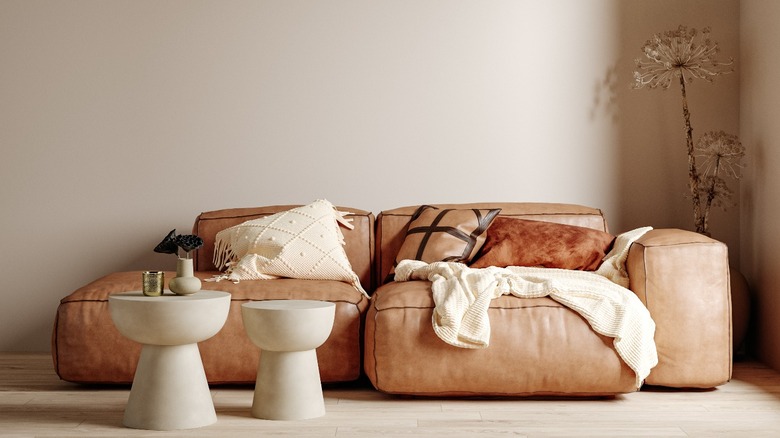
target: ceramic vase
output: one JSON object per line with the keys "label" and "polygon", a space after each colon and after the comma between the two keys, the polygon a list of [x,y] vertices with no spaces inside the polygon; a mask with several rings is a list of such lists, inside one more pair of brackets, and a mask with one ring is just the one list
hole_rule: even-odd
{"label": "ceramic vase", "polygon": [[177,262],[176,277],[175,277],[169,281],[169,287],[172,292],[178,295],[189,295],[201,290],[201,283],[200,279],[194,276],[193,263],[193,259],[189,258],[178,258]]}

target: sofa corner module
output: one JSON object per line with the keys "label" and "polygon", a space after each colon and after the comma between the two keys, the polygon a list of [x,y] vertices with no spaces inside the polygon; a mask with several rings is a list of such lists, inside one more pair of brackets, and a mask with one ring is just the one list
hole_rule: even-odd
{"label": "sofa corner module", "polygon": [[646,380],[646,384],[673,387],[691,387],[708,388],[720,385],[730,380],[732,368],[731,309],[728,251],[724,243],[693,232],[674,229],[651,230],[631,247],[626,265],[630,281],[630,288],[645,304],[656,324],[655,339],[658,351],[659,361]]}

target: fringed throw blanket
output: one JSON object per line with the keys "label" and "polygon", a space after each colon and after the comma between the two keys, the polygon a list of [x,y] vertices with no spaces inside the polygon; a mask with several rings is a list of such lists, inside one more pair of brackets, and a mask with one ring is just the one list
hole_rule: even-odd
{"label": "fringed throw blanket", "polygon": [[426,263],[412,260],[402,260],[396,268],[395,281],[420,280],[431,280],[435,307],[432,320],[434,331],[442,340],[454,346],[468,348],[484,348],[489,345],[490,325],[487,311],[492,299],[507,294],[525,298],[549,297],[575,311],[585,319],[597,333],[614,338],[615,349],[622,359],[636,374],[637,389],[658,361],[654,339],[655,325],[648,311],[634,293],[626,289],[628,282],[624,265],[630,245],[651,228],[645,227],[621,235],[616,240],[613,248],[597,271],[593,272],[543,268],[514,267],[473,269],[463,264],[447,262]]}

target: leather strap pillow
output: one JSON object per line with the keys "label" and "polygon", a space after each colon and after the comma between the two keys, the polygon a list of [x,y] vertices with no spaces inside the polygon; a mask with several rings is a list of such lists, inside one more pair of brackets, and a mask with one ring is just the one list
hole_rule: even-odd
{"label": "leather strap pillow", "polygon": [[504,217],[498,217],[487,231],[487,239],[478,258],[469,266],[473,268],[519,266],[538,266],[542,267],[592,271],[597,269],[613,244],[615,237],[609,233],[589,228],[546,222]]}
{"label": "leather strap pillow", "polygon": [[484,244],[486,238],[485,232],[499,213],[501,209],[441,209],[423,204],[415,213],[409,225],[405,239],[396,257],[396,264],[404,259],[419,260],[429,263],[440,261],[449,261],[466,263],[470,262]]}

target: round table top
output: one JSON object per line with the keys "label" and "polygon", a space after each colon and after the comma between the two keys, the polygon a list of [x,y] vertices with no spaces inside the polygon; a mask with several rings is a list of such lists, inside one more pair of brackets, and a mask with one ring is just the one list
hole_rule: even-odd
{"label": "round table top", "polygon": [[252,301],[242,304],[242,307],[253,309],[272,310],[300,310],[319,309],[331,307],[335,307],[335,304],[331,302],[314,300],[266,300],[264,301]]}
{"label": "round table top", "polygon": [[219,291],[200,291],[190,295],[180,296],[176,295],[146,296],[140,291],[109,295],[109,308],[112,319],[119,332],[131,339],[142,344],[161,345],[180,345],[199,342],[215,335],[224,325],[230,309],[231,299],[230,293]]}
{"label": "round table top", "polygon": [[323,343],[331,333],[335,317],[335,304],[331,302],[311,300],[269,300],[265,301],[254,301],[242,304],[242,317],[245,329],[251,341],[263,350],[276,351],[302,351],[315,349]]}
{"label": "round table top", "polygon": [[202,300],[223,299],[231,296],[228,292],[208,290],[202,290],[190,295],[176,295],[166,289],[164,294],[160,296],[145,296],[142,291],[133,291],[109,295],[109,301],[114,300],[149,302],[176,302],[196,300]]}

